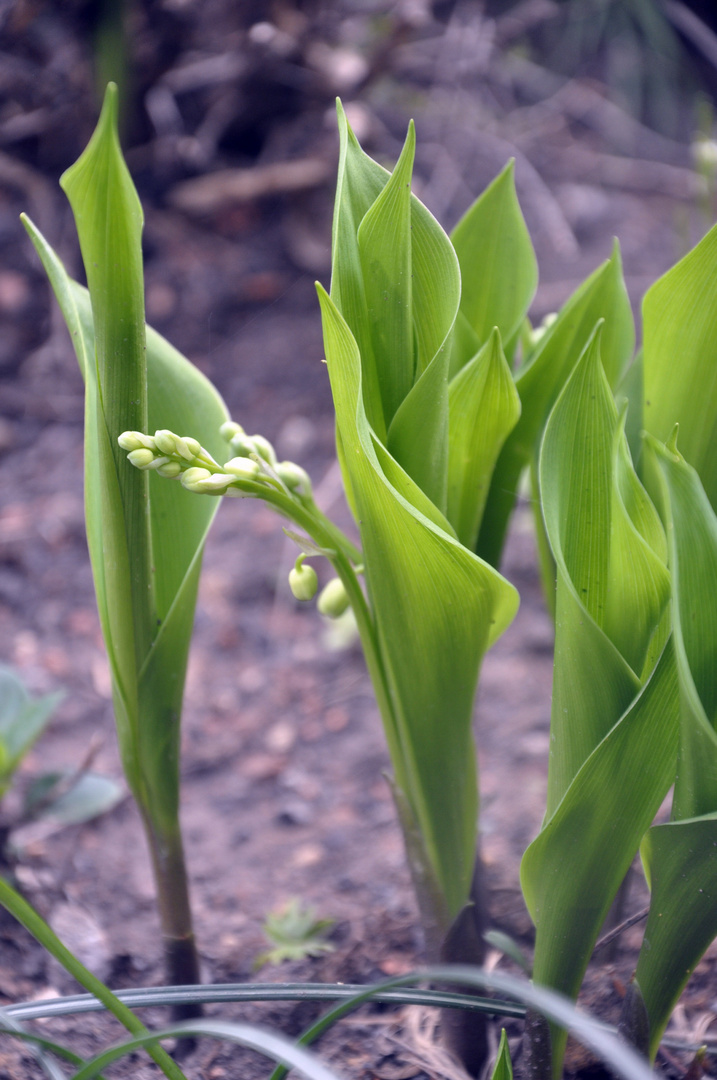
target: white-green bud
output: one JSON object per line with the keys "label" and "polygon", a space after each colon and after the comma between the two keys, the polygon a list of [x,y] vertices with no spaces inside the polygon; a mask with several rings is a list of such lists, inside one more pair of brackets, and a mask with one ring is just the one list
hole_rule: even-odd
{"label": "white-green bud", "polygon": [[275,471],[278,477],[291,492],[301,486],[304,495],[310,495],[312,490],[309,475],[303,468],[291,461],[279,462],[275,467]]}
{"label": "white-green bud", "polygon": [[188,469],[183,472],[180,479],[183,487],[189,490],[196,491],[195,485],[199,482],[208,479],[212,474],[206,469],[198,467],[194,467]]}
{"label": "white-green bud", "polygon": [[153,437],[144,434],[136,431],[127,431],[118,436],[118,444],[123,450],[132,451],[143,448],[155,450],[155,443]]}
{"label": "white-green bud", "polygon": [[192,486],[192,490],[199,493],[221,495],[235,479],[231,476],[223,474],[210,474],[208,478],[195,480]]}
{"label": "white-green bud", "polygon": [[156,456],[152,462],[147,468],[151,470],[155,471],[166,465],[170,463],[169,457],[165,456]]}
{"label": "white-green bud", "polygon": [[234,421],[229,420],[222,424],[219,430],[221,436],[225,441],[229,442],[236,436],[245,434],[243,427],[241,425]]}
{"label": "white-green bud", "polygon": [[185,460],[191,462],[201,453],[202,448],[198,440],[190,436],[174,436],[175,448],[175,453],[180,456]]}
{"label": "white-green bud", "polygon": [[157,473],[163,477],[172,479],[178,477],[182,471],[181,465],[177,462],[170,461],[157,467]]}
{"label": "white-green bud", "polygon": [[170,456],[176,454],[176,436],[168,429],[155,430],[154,441],[156,446],[162,454]]}
{"label": "white-green bud", "polygon": [[259,434],[255,434],[249,438],[254,448],[252,451],[272,466],[276,464],[276,455],[272,444],[263,436]]}
{"label": "white-green bud", "polygon": [[152,467],[155,459],[155,455],[151,449],[143,447],[132,450],[128,455],[128,459],[130,463],[139,469],[144,470]]}
{"label": "white-green bud", "polygon": [[350,601],[343,582],[337,577],[327,583],[318,598],[317,607],[320,613],[329,618],[338,618],[343,615],[349,606]]}
{"label": "white-green bud", "polygon": [[298,601],[309,601],[314,597],[318,588],[318,579],[316,573],[312,567],[304,564],[305,555],[300,555],[297,559],[294,567],[289,574],[289,585],[294,596]]}
{"label": "white-green bud", "polygon": [[261,475],[261,469],[257,462],[245,457],[235,457],[226,462],[223,468],[226,473],[230,473],[233,478],[245,480],[255,480]]}
{"label": "white-green bud", "polygon": [[234,436],[230,439],[230,448],[235,455],[243,457],[247,457],[256,452],[253,440],[242,431]]}

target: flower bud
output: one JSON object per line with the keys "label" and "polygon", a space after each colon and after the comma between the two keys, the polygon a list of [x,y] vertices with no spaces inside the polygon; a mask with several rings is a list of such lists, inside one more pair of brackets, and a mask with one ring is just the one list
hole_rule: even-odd
{"label": "flower bud", "polygon": [[208,479],[212,475],[207,469],[196,467],[187,469],[183,472],[180,479],[183,487],[192,491],[196,490],[195,485],[200,481]]}
{"label": "flower bud", "polygon": [[118,443],[121,448],[127,451],[131,451],[142,448],[153,450],[155,449],[155,443],[153,437],[144,434],[136,431],[127,431],[118,436]]}
{"label": "flower bud", "polygon": [[241,425],[234,421],[229,420],[222,424],[219,430],[221,436],[225,441],[230,442],[232,438],[238,435],[244,435],[245,433]]}
{"label": "flower bud", "polygon": [[143,470],[150,468],[155,460],[155,456],[152,450],[143,447],[132,450],[128,455],[129,462],[136,467]]}
{"label": "flower bud", "polygon": [[276,465],[276,455],[272,444],[262,435],[257,434],[250,437],[250,440],[253,444],[253,452],[255,453],[269,464]]}
{"label": "flower bud", "polygon": [[170,431],[166,429],[160,429],[155,432],[154,438],[155,444],[162,454],[170,456],[176,454],[176,436]]}
{"label": "flower bud", "polygon": [[289,461],[279,462],[275,467],[275,471],[278,477],[291,492],[301,486],[304,495],[310,495],[312,490],[311,486],[311,482],[307,472],[301,466]]}
{"label": "flower bud", "polygon": [[226,473],[230,473],[233,478],[245,480],[256,480],[262,471],[257,463],[245,457],[235,457],[226,462],[223,468]]}
{"label": "flower bud", "polygon": [[210,474],[208,478],[194,481],[192,486],[192,490],[198,493],[221,495],[235,479],[231,476],[223,474]]}
{"label": "flower bud", "polygon": [[289,585],[296,600],[305,601],[311,600],[315,595],[318,587],[318,579],[316,573],[312,567],[304,564],[305,556],[301,555],[296,561],[295,567],[291,571],[289,575]]}
{"label": "flower bud", "polygon": [[165,464],[159,465],[156,470],[159,475],[166,478],[175,478],[179,476],[182,471],[181,465],[177,462],[170,461]]}
{"label": "flower bud", "polygon": [[202,448],[198,441],[190,436],[186,436],[182,437],[173,435],[175,448],[173,452],[185,460],[189,462],[193,461],[201,452]]}
{"label": "flower bud", "polygon": [[317,606],[320,613],[329,618],[337,618],[344,614],[349,606],[350,601],[343,582],[337,577],[327,583],[318,598]]}
{"label": "flower bud", "polygon": [[242,431],[234,436],[230,439],[230,448],[235,455],[242,457],[249,457],[255,450],[253,440]]}

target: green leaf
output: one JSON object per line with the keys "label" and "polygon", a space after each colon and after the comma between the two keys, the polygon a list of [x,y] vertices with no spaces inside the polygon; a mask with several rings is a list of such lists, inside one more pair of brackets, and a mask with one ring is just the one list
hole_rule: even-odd
{"label": "green leaf", "polygon": [[604,370],[611,388],[617,386],[634,349],[634,324],[623,276],[619,249],[616,245],[611,257],[580,286],[563,307],[558,316],[541,337],[527,364],[516,374],[516,384],[521,402],[521,417],[506,441],[495,468],[476,550],[478,554],[493,565],[499,564],[509,519],[517,494],[520,475],[537,451],[549,413],[583,350],[598,321],[605,319],[601,348]]}
{"label": "green leaf", "polygon": [[[431,214],[409,190],[414,141],[412,126],[395,172],[390,175],[362,151],[339,104],[338,112],[341,147],[333,236],[331,297],[349,326],[359,348],[362,368],[362,391],[368,422],[382,443],[441,511],[445,508],[447,465],[446,437],[448,418],[447,379],[451,333],[459,306],[460,280],[458,261],[450,241]],[[344,470],[346,488],[351,492],[348,472]]]}
{"label": "green leaf", "polygon": [[228,1041],[254,1050],[275,1061],[284,1063],[309,1080],[338,1080],[338,1076],[310,1052],[295,1044],[284,1036],[254,1025],[212,1019],[184,1021],[147,1034],[143,1034],[107,1049],[88,1062],[74,1074],[72,1080],[90,1080],[111,1063],[125,1056],[135,1054],[138,1048],[147,1047],[151,1053],[160,1039],[206,1037]]}
{"label": "green leaf", "polygon": [[491,1080],[513,1080],[513,1071],[511,1057],[506,1032],[504,1028],[501,1031],[501,1036],[496,1061],[491,1074]]}
{"label": "green leaf", "polygon": [[[179,721],[187,657],[204,541],[220,499],[200,498],[152,474],[148,479],[150,558],[154,612],[142,635],[151,641],[147,651],[138,659],[134,631],[135,612],[131,598],[127,517],[96,373],[93,313],[88,291],[69,279],[59,259],[32,223],[23,219],[49,277],[69,329],[81,369],[86,378],[85,440],[86,454],[86,521],[99,613],[113,678],[116,718],[124,768],[132,791],[157,824],[169,829],[176,814],[178,786]],[[222,400],[206,378],[158,334],[147,327],[147,420],[143,430],[162,428],[195,434],[216,458],[227,455],[218,427],[229,417]]]}
{"label": "green leaf", "polygon": [[385,422],[388,426],[415,381],[415,369],[412,294],[411,221],[411,180],[415,148],[415,130],[411,122],[403,150],[394,170],[380,194],[363,217],[357,233],[357,239],[366,300],[368,322],[373,354],[377,368]]}
{"label": "green leaf", "polygon": [[[109,1012],[133,1035],[148,1034],[147,1029],[128,1007],[124,1004],[65,947],[54,932],[34,910],[4,879],[0,877],[0,902],[51,955],[87,990],[96,997]],[[150,1046],[147,1051],[169,1080],[186,1080],[180,1069],[164,1050],[157,1046]]]}
{"label": "green leaf", "polygon": [[328,296],[319,288],[326,352],[339,432],[358,513],[370,601],[375,620],[387,687],[384,720],[397,783],[418,826],[429,862],[447,904],[447,920],[461,909],[468,894],[474,859],[477,798],[475,787],[475,755],[471,732],[473,698],[481,655],[511,621],[517,605],[517,594],[507,582],[463,547],[437,523],[435,507],[431,517],[424,513],[420,500],[411,496],[416,488],[402,470],[372,435],[361,397],[361,363],[357,345],[344,319]]}
{"label": "green leaf", "polygon": [[[531,240],[517,200],[514,179],[514,161],[511,160],[499,175],[473,204],[451,233],[451,238],[459,260],[462,286],[460,310],[476,336],[479,347],[486,343],[493,327],[497,326],[503,341],[510,341],[519,329],[535,293],[538,276],[537,264]],[[478,350],[473,348],[463,354],[462,363],[467,362]]]}
{"label": "green leaf", "polygon": [[652,889],[652,901],[636,976],[650,1023],[650,1053],[654,1056],[671,1012],[696,964],[717,933],[717,637],[717,519],[696,471],[677,451],[673,439],[667,448],[650,437],[645,451],[659,469],[662,483],[662,504],[670,546],[670,565],[673,581],[673,625],[680,694],[680,740],[671,823],[652,828],[643,842],[642,856]]}
{"label": "green leaf", "polygon": [[[639,845],[673,779],[678,735],[678,693],[673,648],[664,644],[664,620],[670,593],[669,578],[664,562],[665,542],[659,521],[632,467],[624,433],[624,412],[619,416],[600,361],[600,331],[594,334],[549,416],[540,457],[540,487],[547,534],[557,566],[556,640],[547,813],[542,831],[524,855],[520,874],[527,903],[537,927],[534,979],[575,998],[604,918]],[[564,1037],[553,1031],[554,1073],[560,1075]]]}
{"label": "green leaf", "polygon": [[495,463],[505,440],[517,422],[520,414],[520,401],[501,346],[499,330],[495,328],[479,353],[451,380],[449,388],[449,463],[447,515],[455,529],[460,542],[470,549],[474,549]]}
{"label": "green leaf", "polygon": [[302,905],[300,900],[294,898],[276,911],[269,913],[262,928],[273,947],[256,958],[254,970],[266,963],[279,964],[287,960],[299,960],[334,950],[334,946],[326,940],[326,932],[335,924],[333,919],[318,919],[314,907]]}
{"label": "green leaf", "polygon": [[77,824],[89,821],[111,810],[125,797],[125,793],[117,782],[108,777],[84,771],[68,789],[43,810],[42,815],[51,817],[64,824]]}
{"label": "green leaf", "polygon": [[717,227],[715,225],[694,249],[650,288],[643,301],[644,345],[644,427],[659,440],[666,441],[676,422],[689,423],[680,434],[681,453],[699,474],[712,507],[717,509],[717,305],[713,302],[717,279]]}
{"label": "green leaf", "polygon": [[[300,1040],[301,1045],[309,1045],[341,1017],[373,997],[378,997],[393,987],[399,987],[427,981],[458,984],[475,989],[490,989],[491,993],[498,992],[523,1003],[570,1031],[573,1036],[599,1056],[618,1075],[627,1080],[655,1080],[646,1062],[606,1027],[578,1010],[563,997],[547,989],[496,971],[489,972],[476,967],[443,964],[434,966],[363,989],[351,999],[343,1001],[328,1012],[303,1033]],[[283,1080],[287,1070],[279,1067],[269,1080]],[[462,1003],[469,1008],[471,999],[461,994]]]}
{"label": "green leaf", "polygon": [[0,796],[7,790],[15,770],[45,728],[62,697],[62,693],[55,693],[38,698],[32,698],[15,672],[4,665],[0,665]]}

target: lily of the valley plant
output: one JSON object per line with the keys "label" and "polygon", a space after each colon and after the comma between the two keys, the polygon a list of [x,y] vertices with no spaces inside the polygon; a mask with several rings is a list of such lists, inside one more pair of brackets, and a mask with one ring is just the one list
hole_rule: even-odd
{"label": "lily of the valley plant", "polygon": [[[391,175],[363,153],[339,107],[341,150],[334,220],[330,293],[318,286],[343,483],[360,538],[355,544],[317,509],[307,474],[294,462],[279,462],[269,442],[230,419],[216,391],[182,356],[144,326],[140,245],[141,212],[117,143],[113,90],[87,151],[62,181],[75,211],[90,293],[69,280],[50,247],[27,223],[70,327],[86,384],[87,528],[101,619],[113,676],[115,710],[124,765],[146,827],[155,868],[172,978],[194,979],[188,899],[178,823],[178,739],[183,679],[204,538],[220,496],[261,498],[287,520],[300,549],[289,583],[298,599],[311,600],[318,588],[311,558],[326,557],[336,575],[318,598],[325,615],[353,609],[393,765],[392,786],[431,959],[481,961],[485,912],[477,853],[478,787],[471,719],[481,660],[515,615],[518,595],[497,569],[522,473],[529,468],[535,496],[542,571],[557,620],[548,804],[542,830],[523,858],[522,887],[537,929],[534,980],[576,997],[601,925],[640,845],[654,898],[636,978],[627,995],[623,1026],[629,1037],[652,1056],[685,979],[717,931],[717,584],[716,461],[717,232],[710,235],[647,294],[644,311],[644,348],[634,362],[635,332],[617,248],[552,319],[534,331],[525,317],[538,281],[535,260],[508,165],[448,236],[411,192],[414,128]],[[564,1036],[534,1021],[529,1039],[534,1076],[560,1075]],[[476,1040],[454,1039],[469,1066],[478,1068],[483,1050],[478,1020]],[[676,787],[672,822],[649,828],[672,782]],[[638,435],[643,426],[652,433],[644,452]],[[671,430],[681,421],[679,454]]]}

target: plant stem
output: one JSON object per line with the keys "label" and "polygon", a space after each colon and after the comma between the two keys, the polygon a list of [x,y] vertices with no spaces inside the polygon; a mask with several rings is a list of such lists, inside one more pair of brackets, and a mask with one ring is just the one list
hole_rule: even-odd
{"label": "plant stem", "polygon": [[[484,937],[488,920],[482,859],[478,851],[468,902],[456,918],[446,934],[441,946],[440,961],[445,962],[482,966],[485,960],[486,947]],[[483,1071],[488,1055],[488,1033],[487,1020],[484,1015],[447,1009],[442,1011],[442,1027],[444,1039],[451,1050],[472,1076],[479,1076]],[[480,992],[476,990],[468,990],[478,996]]]}
{"label": "plant stem", "polygon": [[[165,973],[168,984],[177,986],[199,984],[201,980],[198,955],[195,942],[189,896],[189,889],[182,840],[178,825],[175,830],[165,835],[159,835],[147,816],[143,816],[156,884],[158,905],[163,943]],[[173,1023],[202,1016],[201,1005],[192,1003],[173,1006],[171,1015]]]}

